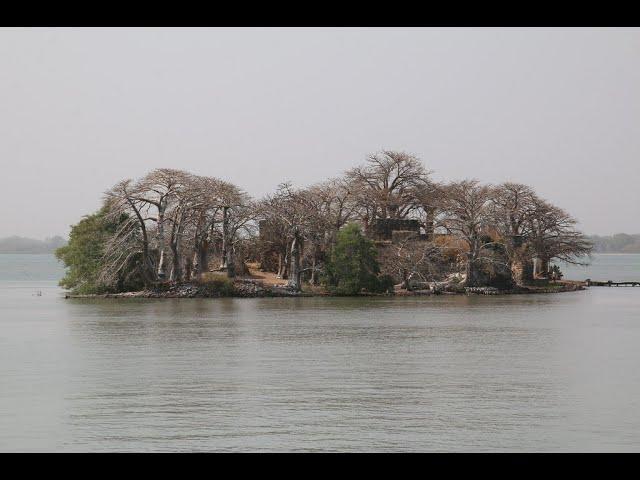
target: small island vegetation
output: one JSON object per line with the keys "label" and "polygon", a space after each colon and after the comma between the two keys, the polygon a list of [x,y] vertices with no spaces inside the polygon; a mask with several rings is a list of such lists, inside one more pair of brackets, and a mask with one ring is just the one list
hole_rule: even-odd
{"label": "small island vegetation", "polygon": [[562,277],[554,261],[586,264],[593,246],[576,227],[576,220],[564,210],[539,197],[530,186],[517,183],[486,185],[472,179],[439,184],[416,156],[399,151],[381,151],[370,155],[365,162],[336,177],[305,188],[295,188],[289,183],[280,184],[274,193],[255,200],[238,186],[218,178],[198,176],[176,169],[155,169],[139,180],[123,179],[105,193],[102,208],[72,226],[68,244],[55,252],[68,270],[60,284],[75,295],[160,296],[241,296],[326,294],[341,295],[464,292],[488,293],[574,289],[549,282]]}

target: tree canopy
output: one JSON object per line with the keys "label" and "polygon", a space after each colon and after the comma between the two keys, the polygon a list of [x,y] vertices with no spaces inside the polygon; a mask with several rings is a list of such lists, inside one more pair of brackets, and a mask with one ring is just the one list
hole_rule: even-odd
{"label": "tree canopy", "polygon": [[330,260],[326,267],[326,283],[332,288],[335,293],[346,295],[353,295],[363,291],[376,292],[383,291],[389,285],[384,283],[385,279],[379,279],[380,267],[377,260],[377,253],[374,243],[362,234],[360,226],[354,222],[346,226],[338,232],[335,245],[332,250]]}
{"label": "tree canopy", "polygon": [[67,269],[66,274],[60,282],[61,286],[70,290],[77,294],[94,294],[139,289],[142,285],[138,267],[133,264],[129,264],[121,270],[122,274],[113,278],[113,282],[106,281],[103,270],[103,263],[105,248],[111,237],[118,230],[118,225],[127,221],[125,216],[115,221],[108,216],[108,209],[104,206],[99,212],[86,216],[77,224],[72,226],[67,245],[58,248],[55,252],[56,257],[61,260]]}
{"label": "tree canopy", "polygon": [[577,221],[569,213],[538,196],[530,186],[512,182],[492,186],[471,178],[445,183],[433,182],[430,171],[417,156],[405,152],[386,150],[370,154],[362,164],[348,170],[342,175],[302,188],[283,181],[273,193],[255,200],[237,186],[225,180],[168,168],[156,169],[139,179],[123,179],[105,192],[103,209],[86,217],[72,229],[69,245],[57,252],[69,269],[62,285],[79,292],[94,292],[195,281],[214,269],[232,277],[248,274],[247,262],[258,263],[263,271],[273,272],[293,290],[301,291],[305,282],[315,285],[320,277],[335,291],[356,293],[363,289],[373,291],[381,287],[375,280],[382,271],[405,289],[412,289],[412,283],[444,280],[451,275],[461,275],[466,286],[525,284],[546,275],[553,259],[579,263],[587,261],[593,246],[576,227]]}

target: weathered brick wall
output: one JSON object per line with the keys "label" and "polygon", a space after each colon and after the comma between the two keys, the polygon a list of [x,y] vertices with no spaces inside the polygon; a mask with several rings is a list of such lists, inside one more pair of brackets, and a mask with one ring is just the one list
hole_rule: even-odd
{"label": "weathered brick wall", "polygon": [[374,224],[372,231],[373,237],[377,240],[392,240],[393,231],[409,231],[419,233],[420,231],[420,226],[418,220],[413,219],[409,220],[405,219],[377,219]]}
{"label": "weathered brick wall", "polygon": [[521,285],[526,285],[531,283],[533,279],[533,262],[529,260],[521,261],[523,260],[513,262],[511,269],[512,270],[513,278],[515,282]]}

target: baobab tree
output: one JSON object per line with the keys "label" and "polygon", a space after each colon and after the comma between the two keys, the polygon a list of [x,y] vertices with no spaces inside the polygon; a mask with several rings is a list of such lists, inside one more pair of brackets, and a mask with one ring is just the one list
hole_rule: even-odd
{"label": "baobab tree", "polygon": [[425,282],[432,281],[440,277],[444,271],[442,259],[442,247],[432,242],[421,240],[417,234],[411,233],[403,238],[381,250],[379,260],[381,267],[381,272],[395,278],[400,278],[402,282],[402,289],[411,290],[416,279]]}
{"label": "baobab tree", "polygon": [[224,188],[228,188],[223,181],[212,177],[197,176],[193,178],[191,187],[196,193],[198,199],[190,222],[192,252],[191,273],[191,278],[199,278],[209,270],[209,253],[216,234],[216,223],[220,218],[221,206],[223,202],[221,192]]}
{"label": "baobab tree", "polygon": [[227,271],[227,276],[231,278],[235,276],[234,259],[234,251],[233,246],[236,234],[252,219],[255,212],[253,208],[247,208],[250,200],[248,196],[233,184],[227,183],[222,185],[219,193],[222,213],[222,228],[221,237],[222,243],[221,260],[221,264],[220,268]]}
{"label": "baobab tree", "polygon": [[269,195],[260,202],[258,217],[263,221],[263,225],[270,230],[271,235],[284,239],[285,251],[284,264],[288,264],[288,286],[295,290],[301,290],[301,260],[303,253],[305,239],[309,239],[316,217],[311,213],[315,210],[308,197],[308,192],[294,189],[290,183],[284,183],[279,185],[278,189],[274,195]]}
{"label": "baobab tree", "polygon": [[582,233],[575,228],[577,221],[563,209],[557,207],[542,199],[536,199],[533,210],[528,220],[530,229],[529,240],[533,253],[540,261],[539,271],[545,277],[549,270],[549,261],[556,259],[569,263],[584,265],[588,263],[593,247],[592,243],[588,241]]}
{"label": "baobab tree", "polygon": [[318,280],[318,272],[321,268],[320,262],[324,262],[333,244],[335,244],[337,233],[341,228],[354,218],[358,207],[350,185],[344,178],[334,178],[314,185],[298,193],[304,196],[305,207],[310,221],[307,236],[310,246],[307,250],[308,256],[307,260],[308,266],[301,271],[311,271],[310,284],[316,284]]}
{"label": "baobab tree", "polygon": [[367,228],[378,218],[384,219],[388,218],[399,219],[406,218],[409,214],[420,206],[419,193],[424,193],[421,189],[430,184],[429,172],[418,158],[407,153],[388,150],[384,150],[370,155],[367,159],[365,164],[348,170],[345,175],[347,181],[351,184],[362,213],[361,215]]}
{"label": "baobab tree", "polygon": [[174,190],[171,200],[170,208],[166,211],[166,220],[170,228],[169,240],[169,244],[171,251],[171,269],[169,277],[169,281],[174,282],[183,280],[183,263],[185,263],[183,252],[183,247],[193,235],[192,229],[190,227],[193,221],[197,216],[197,211],[202,205],[200,193],[195,187],[196,177],[188,174],[183,174],[181,180],[179,187]]}
{"label": "baobab tree", "polygon": [[316,202],[316,209],[323,222],[327,229],[330,236],[335,242],[335,233],[341,228],[355,218],[358,207],[355,197],[354,189],[345,178],[333,178],[326,181],[313,185],[307,189],[308,197]]}
{"label": "baobab tree", "polygon": [[[259,258],[258,249],[268,246],[269,255],[262,255],[264,269],[278,255],[278,277],[287,279],[291,289],[300,290],[303,275],[310,273],[310,283],[315,283],[319,273],[330,269],[327,262],[340,234],[348,223],[358,223],[366,231],[378,220],[418,220],[427,235],[417,232],[415,223],[385,244],[383,256],[389,257],[386,267],[410,289],[412,279],[433,279],[445,271],[460,270],[457,259],[463,258],[467,286],[479,286],[487,282],[507,284],[520,271],[518,281],[525,283],[532,278],[532,259],[538,258],[543,275],[552,259],[583,264],[592,247],[576,227],[576,221],[565,211],[538,197],[530,187],[515,183],[504,183],[494,188],[470,179],[443,185],[431,181],[429,172],[417,157],[403,152],[384,150],[369,156],[364,164],[349,170],[343,175],[305,188],[295,188],[289,183],[281,184],[275,193],[256,203],[237,186],[217,178],[194,175],[184,171],[164,168],[154,170],[137,181],[129,179],[119,182],[105,193],[105,207],[101,214],[113,229],[101,233],[101,280],[105,285],[130,278],[149,286],[162,282],[180,282],[199,278],[209,270],[209,255],[220,254],[218,266],[233,278],[242,264],[236,261],[236,252],[241,252],[244,258]],[[431,236],[434,230],[448,232],[448,236]],[[387,222],[400,228],[405,222]],[[260,221],[260,237],[255,236]],[[369,240],[373,250],[377,244]]]}
{"label": "baobab tree", "polygon": [[[183,171],[170,169],[156,169],[134,184],[131,180],[120,182],[106,193],[113,216],[125,213],[135,220],[141,234],[142,254],[147,269],[153,265],[154,271],[145,275],[150,281],[167,280],[166,264],[171,258],[171,268],[168,281],[180,281],[184,279],[184,266],[187,270],[187,278],[193,274],[199,275],[208,269],[208,253],[213,239],[221,238],[223,257],[222,266],[226,268],[228,259],[232,257],[232,251],[226,247],[232,244],[236,233],[240,227],[229,229],[229,209],[241,209],[250,199],[234,185],[218,179],[193,175]],[[127,225],[123,225],[120,232],[124,234]],[[233,267],[227,273],[233,277]],[[185,257],[186,251],[191,252]],[[122,239],[127,236],[119,235]]]}
{"label": "baobab tree", "polygon": [[106,219],[113,221],[123,218],[128,220],[119,223],[118,227],[111,239],[107,242],[103,262],[103,278],[113,277],[127,264],[128,260],[137,253],[141,253],[142,267],[142,276],[145,286],[157,281],[156,259],[152,252],[150,234],[148,224],[154,218],[149,215],[149,204],[140,199],[141,190],[130,178],[119,182],[105,193]]}
{"label": "baobab tree", "polygon": [[522,284],[530,283],[533,279],[533,253],[529,239],[531,232],[531,219],[536,203],[539,199],[531,188],[522,184],[507,182],[497,186],[493,189],[491,203],[491,213],[494,226],[497,230],[505,249],[510,264],[509,266],[513,271],[516,282]]}
{"label": "baobab tree", "polygon": [[258,211],[254,203],[246,196],[240,196],[236,204],[228,208],[223,235],[224,243],[225,266],[227,270],[227,275],[230,279],[236,276],[236,255],[237,247],[240,243],[245,242],[256,236],[257,232],[257,217]]}
{"label": "baobab tree", "polygon": [[466,286],[481,286],[482,282],[481,275],[481,268],[484,262],[494,262],[493,256],[482,256],[483,250],[495,242],[486,236],[486,232],[491,222],[489,204],[492,197],[492,190],[490,186],[482,185],[476,180],[464,180],[446,185],[446,198],[443,204],[444,219],[442,223],[447,232],[461,239],[468,246],[465,254]]}
{"label": "baobab tree", "polygon": [[[233,242],[229,235],[229,209],[242,207],[250,201],[249,197],[233,184],[214,177],[192,176],[190,180],[190,188],[194,193],[190,208],[191,212],[188,227],[192,252],[190,263],[192,267],[192,277],[197,278],[208,271],[209,265],[209,254],[213,245],[218,242],[221,252],[220,269],[227,269],[228,256],[233,254],[228,252],[227,245]],[[233,269],[226,274],[233,276]]]}
{"label": "baobab tree", "polygon": [[166,279],[166,247],[167,245],[165,231],[166,221],[166,213],[171,201],[178,190],[183,190],[189,179],[189,173],[179,170],[162,168],[153,170],[139,181],[136,186],[137,195],[136,200],[146,203],[155,207],[156,211],[156,217],[151,219],[155,220],[157,227],[157,233],[159,257],[157,268],[157,277],[161,280]]}

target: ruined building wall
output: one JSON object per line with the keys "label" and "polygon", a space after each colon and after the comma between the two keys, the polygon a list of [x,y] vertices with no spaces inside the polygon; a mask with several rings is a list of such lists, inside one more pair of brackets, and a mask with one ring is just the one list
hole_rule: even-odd
{"label": "ruined building wall", "polygon": [[412,219],[409,220],[405,219],[376,219],[371,232],[372,237],[376,240],[392,240],[394,230],[395,231],[408,231],[420,234],[420,225],[418,220]]}

